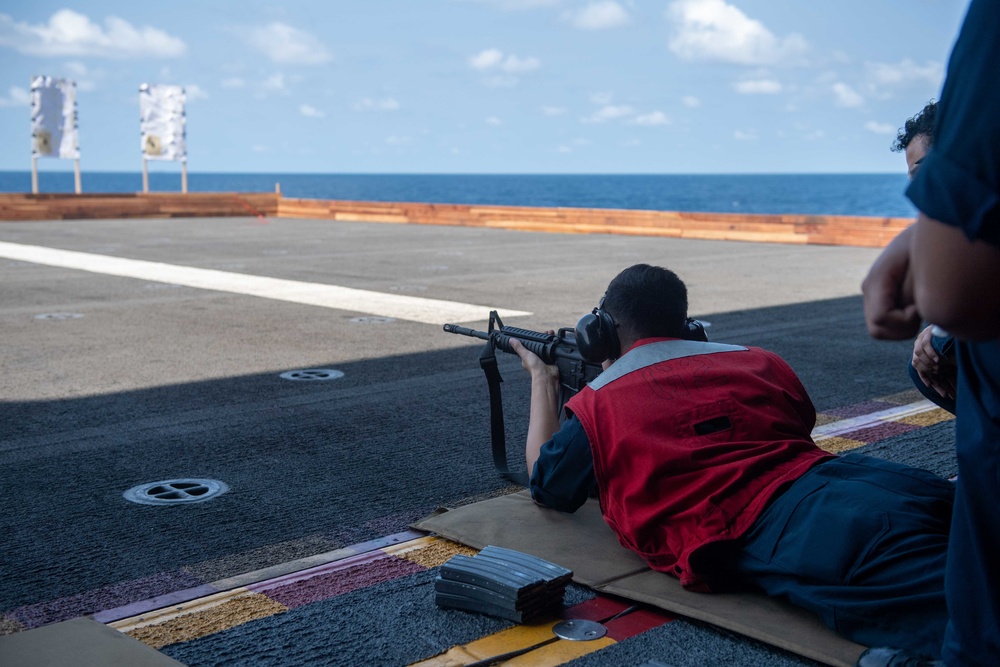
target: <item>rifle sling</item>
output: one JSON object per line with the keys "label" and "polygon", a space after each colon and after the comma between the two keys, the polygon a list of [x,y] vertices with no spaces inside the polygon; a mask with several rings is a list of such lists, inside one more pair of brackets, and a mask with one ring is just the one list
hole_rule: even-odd
{"label": "rifle sling", "polygon": [[500,384],[504,382],[499,371],[494,348],[492,342],[487,342],[480,356],[479,362],[487,378],[490,400],[491,440],[492,455],[495,467],[502,477],[522,486],[528,486],[529,480],[527,471],[513,471],[508,468],[505,435],[503,409]]}

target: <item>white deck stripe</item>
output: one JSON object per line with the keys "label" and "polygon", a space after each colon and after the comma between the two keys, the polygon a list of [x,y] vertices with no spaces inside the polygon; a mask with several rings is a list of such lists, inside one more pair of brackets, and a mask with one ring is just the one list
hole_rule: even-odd
{"label": "white deck stripe", "polygon": [[[332,308],[431,324],[485,321],[491,308],[487,306],[370,291],[325,284],[296,281],[182,266],[28,245],[0,242],[0,257],[27,262],[102,274],[160,282],[328,308]],[[526,316],[532,313],[518,310],[498,310],[502,317]]]}
{"label": "white deck stripe", "polygon": [[879,425],[886,422],[897,421],[906,417],[926,412],[939,407],[925,398],[909,405],[897,406],[880,411],[868,414],[836,421],[815,428],[812,433],[814,441],[818,442],[826,439],[835,437],[862,429]]}

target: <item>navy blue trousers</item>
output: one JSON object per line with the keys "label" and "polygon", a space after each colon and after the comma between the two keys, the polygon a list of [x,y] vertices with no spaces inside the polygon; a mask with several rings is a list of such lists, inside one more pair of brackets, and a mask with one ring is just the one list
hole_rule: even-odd
{"label": "navy blue trousers", "polygon": [[841,635],[863,645],[905,648],[939,658],[948,619],[944,586],[950,522],[954,503],[954,485],[929,472],[857,454],[848,454],[815,466],[773,501],[740,542],[736,558],[737,576],[771,595],[817,613],[822,621]]}
{"label": "navy blue trousers", "polygon": [[944,657],[948,665],[967,667],[995,667],[1000,664],[1000,341],[959,344],[959,373],[956,448],[959,475],[946,581],[951,624],[945,639]]}

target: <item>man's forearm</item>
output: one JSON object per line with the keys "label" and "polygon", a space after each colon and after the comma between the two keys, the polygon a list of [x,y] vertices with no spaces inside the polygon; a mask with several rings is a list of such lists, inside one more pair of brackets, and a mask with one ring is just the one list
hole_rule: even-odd
{"label": "man's forearm", "polygon": [[946,225],[921,214],[915,226],[911,249],[911,261],[914,283],[914,299],[922,317],[959,338],[970,339],[987,339],[1000,337],[1000,247],[981,241],[969,241],[960,229]]}
{"label": "man's forearm", "polygon": [[531,383],[531,395],[528,428],[525,451],[527,471],[530,476],[538,458],[541,446],[550,439],[559,430],[558,401],[559,384],[557,379],[548,374],[542,373],[533,373]]}
{"label": "man's forearm", "polygon": [[912,337],[919,329],[920,321],[916,306],[913,302],[910,252],[915,225],[911,225],[893,239],[874,262],[862,284],[864,299],[864,315],[869,332],[874,338],[896,340]]}

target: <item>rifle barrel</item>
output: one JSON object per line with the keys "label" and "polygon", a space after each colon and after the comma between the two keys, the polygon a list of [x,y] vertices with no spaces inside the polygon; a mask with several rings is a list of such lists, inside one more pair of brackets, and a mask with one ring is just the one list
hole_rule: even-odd
{"label": "rifle barrel", "polygon": [[480,339],[489,340],[491,335],[487,332],[474,330],[474,329],[464,327],[453,324],[444,324],[443,327],[444,331],[455,334],[479,338]]}

